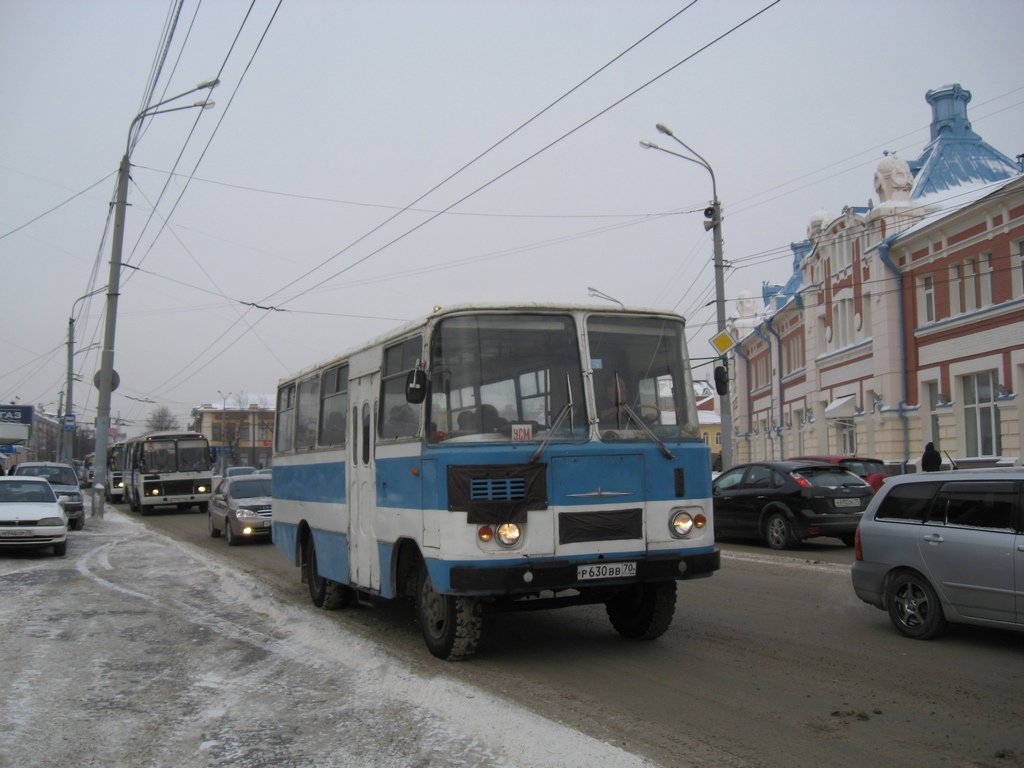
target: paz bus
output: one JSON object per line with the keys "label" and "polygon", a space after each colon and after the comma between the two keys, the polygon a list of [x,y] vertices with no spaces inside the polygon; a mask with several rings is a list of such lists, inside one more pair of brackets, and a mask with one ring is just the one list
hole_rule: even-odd
{"label": "paz bus", "polygon": [[145,514],[153,507],[173,505],[182,510],[195,506],[202,513],[207,513],[212,491],[213,477],[210,448],[206,437],[199,433],[175,431],[158,431],[125,440],[123,478],[125,485],[125,498],[131,510]]}
{"label": "paz bus", "polygon": [[107,502],[118,502],[123,501],[124,493],[123,466],[124,462],[123,458],[125,445],[125,441],[118,441],[108,447],[104,481],[104,494]]}
{"label": "paz bus", "polygon": [[475,653],[487,612],[603,603],[613,628],[626,638],[653,639],[667,631],[675,611],[677,581],[711,576],[721,565],[713,538],[710,451],[700,436],[682,317],[664,311],[612,310],[565,305],[445,308],[350,352],[282,380],[278,386],[274,459],[272,540],[298,568],[315,606],[332,610],[375,598],[411,597],[427,648],[437,657],[457,661]]}

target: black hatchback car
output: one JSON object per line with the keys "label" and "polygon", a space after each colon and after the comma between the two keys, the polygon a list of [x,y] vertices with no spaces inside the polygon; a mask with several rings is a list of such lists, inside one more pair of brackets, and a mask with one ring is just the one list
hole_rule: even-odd
{"label": "black hatchback car", "polygon": [[858,524],[874,493],[870,485],[852,472],[820,461],[802,460],[754,462],[736,466],[718,476],[713,482],[714,529],[716,536],[763,538],[773,550],[794,546],[804,539],[827,536],[840,538],[848,547],[853,545]]}

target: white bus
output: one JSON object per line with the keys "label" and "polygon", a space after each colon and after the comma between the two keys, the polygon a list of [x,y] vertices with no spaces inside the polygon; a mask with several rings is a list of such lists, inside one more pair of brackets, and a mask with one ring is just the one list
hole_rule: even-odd
{"label": "white bus", "polygon": [[125,441],[118,441],[109,446],[107,452],[106,470],[104,480],[104,491],[106,502],[121,502],[124,498],[124,486],[123,473]]}
{"label": "white bus", "polygon": [[412,597],[426,644],[434,656],[455,661],[475,653],[485,612],[603,603],[615,630],[629,638],[654,639],[667,630],[675,610],[676,581],[711,576],[721,563],[713,541],[710,452],[699,432],[682,318],[670,312],[531,306],[447,308],[353,351],[281,381],[278,388],[274,459],[273,540],[299,568],[315,606],[334,610],[364,598]]}
{"label": "white bus", "polygon": [[182,510],[194,506],[202,513],[207,513],[212,491],[213,478],[210,447],[206,437],[196,432],[162,431],[149,433],[125,440],[123,478],[125,485],[125,498],[131,510],[146,514],[152,507],[173,505]]}

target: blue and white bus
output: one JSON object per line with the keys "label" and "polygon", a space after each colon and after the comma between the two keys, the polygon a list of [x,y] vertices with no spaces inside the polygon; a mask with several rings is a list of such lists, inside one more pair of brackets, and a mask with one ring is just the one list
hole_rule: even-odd
{"label": "blue and white bus", "polygon": [[668,312],[529,305],[445,308],[355,350],[281,381],[278,389],[274,459],[273,540],[299,568],[315,606],[336,609],[366,598],[412,597],[426,644],[435,656],[456,661],[475,653],[485,612],[603,603],[615,630],[629,638],[654,639],[669,627],[675,609],[677,581],[711,576],[721,564],[713,539],[710,453],[699,432],[682,317]]}
{"label": "blue and white bus", "polygon": [[210,447],[207,438],[200,433],[176,431],[156,431],[125,440],[123,459],[124,463],[123,476],[125,498],[131,510],[145,514],[153,507],[173,505],[182,510],[195,506],[203,515],[207,513],[212,491],[213,478]]}

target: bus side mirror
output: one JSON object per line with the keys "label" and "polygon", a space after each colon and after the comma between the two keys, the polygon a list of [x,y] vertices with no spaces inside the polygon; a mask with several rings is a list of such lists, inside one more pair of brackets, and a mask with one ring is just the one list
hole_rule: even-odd
{"label": "bus side mirror", "polygon": [[425,371],[417,369],[410,371],[407,378],[405,394],[407,402],[411,404],[417,405],[422,403],[426,396],[427,386],[427,376]]}

